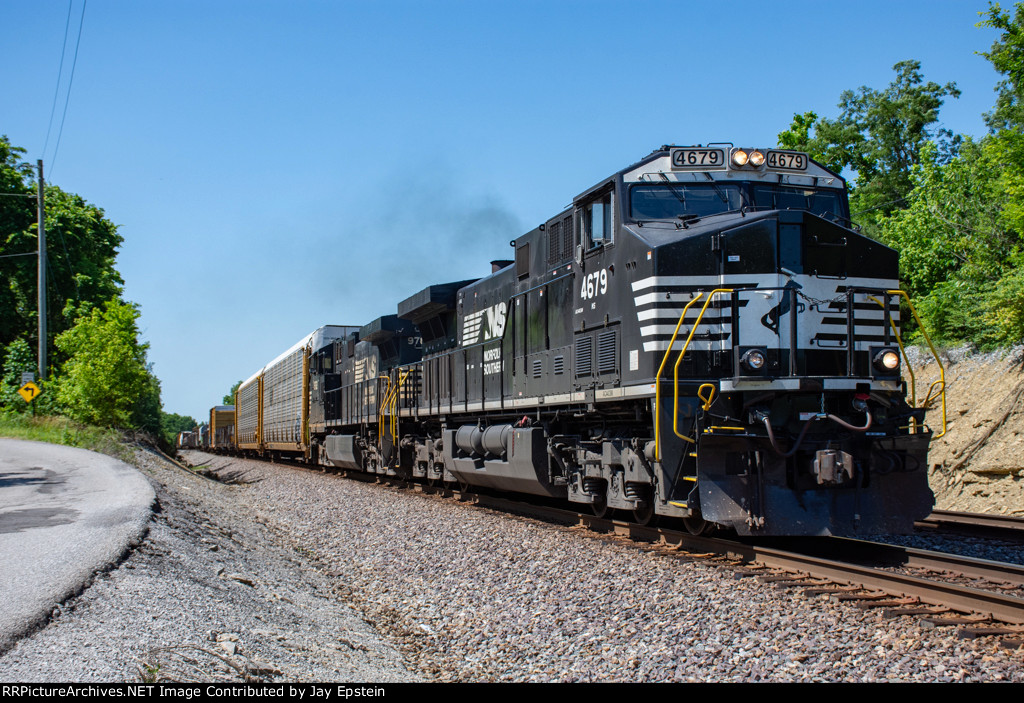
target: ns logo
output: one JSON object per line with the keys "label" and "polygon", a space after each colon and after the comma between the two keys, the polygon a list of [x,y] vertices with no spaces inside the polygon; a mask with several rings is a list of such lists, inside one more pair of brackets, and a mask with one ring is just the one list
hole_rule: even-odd
{"label": "ns logo", "polygon": [[504,333],[507,311],[507,305],[504,301],[476,312],[470,313],[464,316],[461,345],[466,346],[495,339],[500,339]]}
{"label": "ns logo", "polygon": [[357,360],[354,365],[355,383],[372,380],[378,377],[378,361],[375,353],[371,353],[362,359]]}

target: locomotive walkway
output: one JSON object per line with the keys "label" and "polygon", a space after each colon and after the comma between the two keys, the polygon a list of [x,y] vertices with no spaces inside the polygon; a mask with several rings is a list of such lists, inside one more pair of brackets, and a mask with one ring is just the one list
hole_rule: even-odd
{"label": "locomotive walkway", "polygon": [[111,457],[81,449],[28,441],[0,439],[0,595],[0,654],[9,648],[21,635],[45,622],[55,606],[83,589],[98,570],[117,563],[132,544],[144,537],[152,511],[154,492],[148,481],[135,469]]}

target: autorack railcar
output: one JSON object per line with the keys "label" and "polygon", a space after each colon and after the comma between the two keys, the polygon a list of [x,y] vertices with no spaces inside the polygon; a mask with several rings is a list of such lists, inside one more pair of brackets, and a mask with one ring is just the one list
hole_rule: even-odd
{"label": "autorack railcar", "polygon": [[235,405],[219,405],[211,408],[210,413],[209,429],[210,443],[209,448],[214,451],[226,451],[234,448]]}

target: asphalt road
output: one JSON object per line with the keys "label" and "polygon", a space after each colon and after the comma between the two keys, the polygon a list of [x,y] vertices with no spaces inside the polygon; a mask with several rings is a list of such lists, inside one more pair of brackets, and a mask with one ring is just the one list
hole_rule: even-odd
{"label": "asphalt road", "polygon": [[146,534],[155,495],[148,481],[137,470],[118,460],[86,450],[30,441],[0,439],[0,653],[8,649],[22,636],[46,623],[55,606],[79,592],[88,584],[95,573],[117,563]]}

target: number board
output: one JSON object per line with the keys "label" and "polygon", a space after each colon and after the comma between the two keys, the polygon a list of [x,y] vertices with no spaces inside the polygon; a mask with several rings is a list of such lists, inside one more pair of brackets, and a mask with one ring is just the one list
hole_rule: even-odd
{"label": "number board", "polygon": [[675,148],[670,151],[672,170],[723,170],[725,166],[725,150],[720,148],[710,148],[689,147],[685,148]]}
{"label": "number board", "polygon": [[806,171],[808,167],[809,160],[807,154],[800,152],[769,150],[767,153],[767,164],[769,168],[783,170]]}

